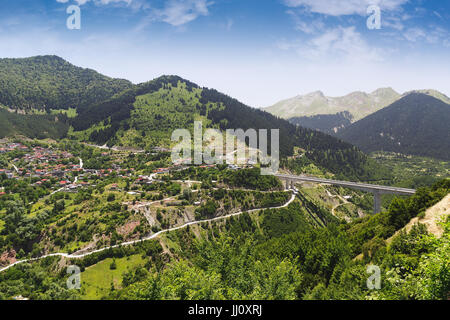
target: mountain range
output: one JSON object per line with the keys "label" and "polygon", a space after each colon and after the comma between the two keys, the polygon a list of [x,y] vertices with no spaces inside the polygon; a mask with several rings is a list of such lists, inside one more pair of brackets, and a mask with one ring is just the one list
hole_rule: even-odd
{"label": "mountain range", "polygon": [[[3,135],[21,134],[33,137],[45,136],[58,139],[64,137],[81,141],[120,146],[130,146],[148,149],[152,147],[171,144],[170,135],[173,130],[181,128],[192,129],[194,120],[200,120],[208,127],[224,130],[229,129],[280,129],[280,153],[283,158],[293,156],[296,149],[300,149],[308,160],[324,170],[349,179],[362,180],[381,179],[377,176],[384,169],[351,144],[317,131],[296,126],[267,112],[249,107],[236,100],[213,89],[201,87],[177,76],[163,76],[147,82],[135,85],[125,80],[108,78],[92,70],[79,68],[56,56],[41,56],[22,59],[4,59],[0,61],[0,83],[8,84],[0,89],[0,104],[20,118],[21,126],[9,123],[10,130]],[[56,111],[66,110],[70,108],[76,109],[76,117],[70,118],[62,114],[45,119],[61,125],[61,130],[54,132],[32,124],[41,121],[42,115],[33,114],[37,110],[49,117]],[[29,113],[26,117],[21,117],[24,110]],[[23,128],[32,128],[31,132]]]}
{"label": "mountain range", "polygon": [[338,132],[336,136],[355,145],[367,152],[376,151],[387,151],[431,157],[448,160],[450,159],[450,105],[428,93],[411,92],[389,106],[366,117],[354,123]]}
{"label": "mountain range", "polygon": [[352,116],[352,121],[357,121],[391,104],[399,98],[400,94],[395,91],[391,88],[382,88],[370,93],[357,91],[341,97],[330,97],[326,96],[320,91],[313,92],[305,95],[301,95],[285,100],[279,102],[272,106],[265,108],[264,110],[281,118],[288,119],[299,117],[307,117],[319,115],[332,115],[338,113],[348,111]]}

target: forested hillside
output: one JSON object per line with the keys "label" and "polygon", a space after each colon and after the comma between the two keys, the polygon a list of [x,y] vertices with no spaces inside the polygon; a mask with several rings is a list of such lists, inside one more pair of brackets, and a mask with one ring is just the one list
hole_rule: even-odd
{"label": "forested hillside", "polygon": [[353,116],[347,111],[334,114],[327,114],[311,116],[298,117],[290,118],[289,122],[303,127],[321,131],[322,132],[332,135],[334,135],[339,131],[346,127],[350,126],[352,122]]}
{"label": "forested hillside", "polygon": [[[265,210],[256,217],[245,215],[229,221],[224,225],[214,225],[201,231],[201,236],[194,236],[187,228],[168,235],[165,242],[173,244],[173,252],[178,258],[159,272],[155,269],[142,276],[137,270],[128,274],[125,289],[111,293],[109,298],[118,299],[344,299],[448,299],[450,282],[448,274],[449,236],[449,219],[443,223],[444,235],[439,239],[427,232],[423,225],[417,225],[409,233],[401,232],[389,244],[386,240],[410,220],[438,202],[450,191],[449,180],[439,182],[431,188],[421,189],[417,195],[405,200],[396,199],[386,212],[347,224],[337,225],[331,222],[325,228],[315,228],[308,221],[304,207],[295,202],[287,208],[275,210]],[[370,291],[366,286],[367,274],[366,267],[370,263],[381,267],[383,283],[381,291]],[[353,259],[362,252],[362,260]]]}
{"label": "forested hillside", "polygon": [[7,136],[22,135],[31,138],[36,138],[40,139],[47,138],[60,139],[65,137],[69,127],[67,123],[67,117],[64,115],[24,115],[8,112],[7,110],[0,108],[0,138],[3,138]]}
{"label": "forested hillside", "polygon": [[399,153],[433,157],[447,160],[450,159],[450,132],[449,128],[450,118],[450,105],[445,103],[441,100],[426,94],[413,92],[385,108],[355,123],[339,132],[338,136],[368,152],[375,151],[390,151]]}
{"label": "forested hillside", "polygon": [[[251,108],[213,89],[202,88],[191,82],[176,76],[164,76],[148,82],[133,86],[129,81],[108,78],[92,70],[75,67],[61,58],[54,56],[40,56],[26,59],[0,59],[0,104],[19,112],[7,114],[4,109],[2,136],[20,134],[32,137],[47,137],[60,138],[65,137],[70,124],[69,136],[73,139],[103,144],[146,148],[171,144],[170,135],[173,130],[181,128],[192,129],[194,120],[202,120],[205,126],[222,129],[280,129],[280,151],[283,158],[293,155],[295,148],[300,148],[306,157],[316,165],[324,170],[352,180],[380,180],[386,178],[387,172],[352,145],[322,133],[293,125],[264,111]],[[63,115],[49,116],[56,109],[69,109],[76,110],[76,118],[70,119]],[[39,117],[35,113],[43,113]]]}
{"label": "forested hillside", "polygon": [[93,70],[76,67],[58,56],[37,56],[32,58],[14,59],[0,59],[0,103],[10,108],[28,111],[32,109],[42,110],[78,108],[105,100],[115,94],[131,87],[131,83],[127,80],[113,79],[100,74]]}
{"label": "forested hillside", "polygon": [[294,146],[305,150],[306,156],[319,166],[348,179],[381,179],[387,174],[382,168],[353,146],[323,133],[295,126],[266,112],[251,108],[213,89],[203,88],[176,76],[164,76],[149,82],[138,85],[102,103],[93,105],[82,112],[72,122],[75,131],[74,135],[81,139],[85,138],[99,144],[134,146],[145,148],[170,142],[170,134],[172,130],[180,128],[193,128],[193,120],[202,120],[207,126],[222,129],[280,129],[280,151],[283,158],[294,154]]}
{"label": "forested hillside", "polygon": [[[345,300],[386,299],[395,300],[448,299],[450,284],[448,264],[450,232],[450,221],[448,217],[441,222],[442,236],[437,236],[428,232],[420,219],[426,210],[441,201],[450,191],[450,180],[443,180],[431,187],[420,189],[417,194],[407,199],[396,199],[385,212],[346,223],[342,223],[330,218],[324,226],[317,226],[310,220],[308,205],[301,197],[285,208],[264,210],[256,213],[247,213],[225,220],[187,227],[163,235],[158,239],[138,243],[132,246],[114,248],[96,253],[81,259],[73,259],[66,264],[75,264],[81,268],[83,283],[82,290],[67,290],[65,286],[67,275],[59,257],[51,257],[31,263],[21,264],[0,274],[0,299],[20,294],[36,299],[79,299],[83,297],[131,300],[181,299],[186,300],[254,299],[305,300],[330,299]],[[380,290],[370,290],[367,285],[369,264],[380,267],[382,281]],[[418,216],[420,222],[408,231],[400,231],[411,219]]]}

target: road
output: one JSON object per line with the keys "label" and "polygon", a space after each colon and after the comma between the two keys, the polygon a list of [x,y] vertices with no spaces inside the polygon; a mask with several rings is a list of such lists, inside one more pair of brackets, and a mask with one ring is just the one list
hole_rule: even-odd
{"label": "road", "polygon": [[16,172],[18,173],[19,170],[18,169],[12,162],[11,164]]}
{"label": "road", "polygon": [[370,192],[378,192],[386,194],[412,195],[416,193],[416,190],[389,186],[375,185],[374,184],[362,183],[324,179],[312,177],[280,174],[274,175],[280,179],[287,180],[318,183],[328,184],[335,185],[357,189]]}
{"label": "road", "polygon": [[22,260],[16,262],[5,267],[0,269],[0,272],[3,272],[16,265],[23,263],[35,261],[49,257],[59,256],[70,259],[80,259],[93,254],[114,248],[132,245],[137,243],[154,239],[165,233],[166,233],[182,229],[192,225],[221,220],[240,215],[246,212],[250,213],[268,209],[277,209],[286,207],[294,201],[296,197],[297,192],[294,190],[290,199],[290,200],[283,205],[278,207],[262,208],[243,211],[223,216],[217,217],[211,219],[195,221],[189,222],[181,226],[171,228],[160,231],[152,235],[142,239],[126,242],[116,245],[103,248],[82,254],[79,255],[63,253],[56,253],[45,255],[40,257]]}

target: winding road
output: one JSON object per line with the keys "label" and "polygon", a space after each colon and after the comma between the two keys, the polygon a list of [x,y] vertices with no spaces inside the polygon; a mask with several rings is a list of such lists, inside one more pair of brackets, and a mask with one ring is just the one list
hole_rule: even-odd
{"label": "winding road", "polygon": [[0,272],[3,272],[16,265],[28,262],[36,261],[44,258],[58,256],[70,259],[80,259],[93,254],[114,248],[132,245],[137,243],[146,241],[154,239],[165,233],[182,229],[192,225],[221,220],[240,215],[245,212],[249,213],[269,209],[278,209],[286,207],[294,201],[296,197],[297,191],[293,190],[292,195],[288,202],[281,206],[275,207],[252,209],[253,210],[242,211],[235,213],[210,219],[189,222],[183,225],[163,230],[156,233],[145,238],[137,240],[126,242],[92,251],[83,254],[75,255],[77,254],[59,253],[55,253],[46,255],[39,257],[17,261],[14,263],[0,269]]}

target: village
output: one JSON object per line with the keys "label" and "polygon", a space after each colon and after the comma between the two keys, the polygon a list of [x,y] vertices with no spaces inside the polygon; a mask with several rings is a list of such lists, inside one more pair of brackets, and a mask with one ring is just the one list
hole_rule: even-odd
{"label": "village", "polygon": [[[124,150],[105,150],[100,153],[100,158],[108,158],[112,160],[103,168],[85,168],[82,159],[67,151],[59,150],[53,146],[28,146],[20,142],[15,142],[0,140],[0,157],[4,160],[0,162],[0,175],[9,179],[15,179],[19,180],[30,179],[33,186],[49,188],[54,193],[61,191],[73,193],[82,188],[93,186],[92,181],[99,179],[104,179],[113,176],[132,180],[132,185],[148,185],[161,180],[157,177],[175,171],[187,170],[192,164],[181,162],[177,162],[167,166],[154,169],[148,174],[137,173],[135,168],[122,168],[124,155],[129,153]],[[237,170],[254,166],[248,164],[240,166],[231,163],[227,169]],[[151,154],[166,153],[171,150],[160,148],[154,148]],[[199,168],[216,167],[215,163],[208,165],[200,165]],[[1,187],[0,196],[5,195],[5,190]]]}

